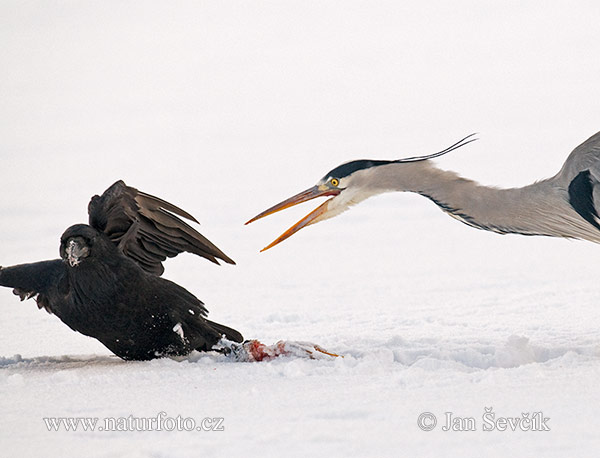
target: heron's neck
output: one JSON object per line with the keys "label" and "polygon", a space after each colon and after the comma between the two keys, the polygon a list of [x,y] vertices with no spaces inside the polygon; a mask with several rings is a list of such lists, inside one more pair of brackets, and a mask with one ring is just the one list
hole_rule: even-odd
{"label": "heron's neck", "polygon": [[502,233],[516,233],[528,235],[540,235],[585,238],[589,239],[587,227],[569,205],[567,193],[562,191],[549,180],[541,181],[521,188],[501,189],[481,185],[471,180],[459,177],[456,173],[439,169],[429,161],[422,162],[391,164],[377,168],[379,186],[386,191],[408,191],[418,193],[430,199],[446,212],[462,222],[477,228]]}

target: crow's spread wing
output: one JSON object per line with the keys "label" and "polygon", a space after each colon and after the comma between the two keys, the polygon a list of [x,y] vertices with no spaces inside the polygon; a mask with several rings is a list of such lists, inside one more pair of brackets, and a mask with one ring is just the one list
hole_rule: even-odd
{"label": "crow's spread wing", "polygon": [[60,260],[53,260],[19,265],[8,267],[0,267],[0,286],[10,287],[14,288],[13,292],[23,300],[34,297],[39,309],[44,308],[50,313],[54,312],[53,308],[57,305],[57,300],[67,294],[69,286],[65,270],[65,264]]}
{"label": "crow's spread wing", "polygon": [[164,270],[162,263],[167,257],[173,257],[182,252],[194,253],[218,264],[218,259],[231,264],[235,263],[211,242],[177,216],[196,222],[196,218],[172,204],[128,186],[122,181],[117,181],[100,196],[93,196],[88,206],[89,224],[96,229],[105,233],[121,250],[125,255],[133,259],[146,271],[160,276]]}

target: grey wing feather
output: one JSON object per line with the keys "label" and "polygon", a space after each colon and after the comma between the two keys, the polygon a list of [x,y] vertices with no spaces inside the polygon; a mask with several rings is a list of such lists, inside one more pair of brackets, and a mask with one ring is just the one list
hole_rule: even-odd
{"label": "grey wing feather", "polygon": [[600,180],[600,132],[598,132],[578,146],[572,151],[566,160],[562,168],[555,178],[561,182],[565,187],[583,171],[589,170],[591,174],[596,180]]}
{"label": "grey wing feather", "polygon": [[600,186],[600,131],[576,147],[567,158],[561,170],[554,178],[557,184],[568,192],[569,203],[582,217],[596,228],[600,229]]}
{"label": "grey wing feather", "polygon": [[227,263],[236,264],[212,243],[178,216],[197,223],[194,217],[177,206],[128,186],[122,181],[117,181],[100,196],[94,196],[88,205],[89,225],[105,233],[121,250],[125,255],[133,259],[146,271],[160,276],[164,270],[162,263],[168,257],[173,257],[182,252],[194,253],[218,264],[219,259]]}

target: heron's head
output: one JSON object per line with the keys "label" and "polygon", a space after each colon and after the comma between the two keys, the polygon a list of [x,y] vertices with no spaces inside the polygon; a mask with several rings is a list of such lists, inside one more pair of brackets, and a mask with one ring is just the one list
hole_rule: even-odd
{"label": "heron's head", "polygon": [[392,171],[388,169],[384,180],[381,179],[387,165],[417,162],[438,157],[474,140],[473,134],[468,136],[451,146],[439,152],[425,156],[412,157],[398,160],[356,160],[342,164],[328,172],[316,185],[277,204],[259,214],[244,224],[247,224],[282,210],[318,197],[331,197],[299,221],[261,251],[271,248],[305,227],[338,215],[350,207],[373,195],[390,190],[389,183]]}
{"label": "heron's head", "polygon": [[282,235],[261,251],[265,251],[289,237],[304,227],[336,216],[343,212],[351,206],[377,193],[373,186],[369,186],[369,178],[371,168],[390,163],[391,161],[356,160],[340,165],[329,172],[312,187],[285,200],[264,211],[247,222],[247,224],[282,210],[319,197],[330,197],[320,205],[290,228]]}
{"label": "heron's head", "polygon": [[92,254],[99,232],[87,225],[83,224],[80,224],[69,227],[61,236],[60,255],[64,262],[68,263],[69,266],[76,267],[86,260]]}

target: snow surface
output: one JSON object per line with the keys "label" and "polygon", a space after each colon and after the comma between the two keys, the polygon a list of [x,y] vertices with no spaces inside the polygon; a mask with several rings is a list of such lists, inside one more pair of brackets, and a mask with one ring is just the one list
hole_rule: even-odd
{"label": "snow surface", "polygon": [[[182,361],[123,362],[94,340],[72,332],[55,317],[38,310],[32,301],[20,303],[8,288],[0,290],[0,445],[3,456],[183,457],[188,456],[597,456],[599,437],[600,324],[597,246],[584,242],[490,234],[457,223],[420,196],[393,194],[372,198],[335,219],[307,228],[265,254],[258,251],[315,206],[311,202],[244,227],[243,222],[271,205],[314,184],[327,171],[344,161],[360,158],[388,159],[435,152],[474,131],[481,140],[438,160],[438,164],[489,185],[516,186],[555,174],[571,149],[600,129],[600,5],[593,1],[567,2],[393,1],[118,2],[10,1],[0,3],[0,263],[8,265],[58,257],[58,238],[66,227],[86,220],[87,201],[118,179],[179,205],[202,221],[200,230],[238,263],[218,267],[188,254],[167,262],[166,277],[188,288],[205,302],[212,317],[268,344],[283,339],[311,341],[345,357],[329,360],[284,358],[262,363],[235,363],[215,354],[194,354]],[[156,417],[161,411],[170,417],[223,418],[224,431],[47,431],[44,417]],[[551,431],[482,431],[482,416],[487,406],[502,418],[543,412]],[[445,412],[477,419],[477,431],[442,431]],[[438,427],[429,433],[416,426],[422,411],[437,415]]]}

